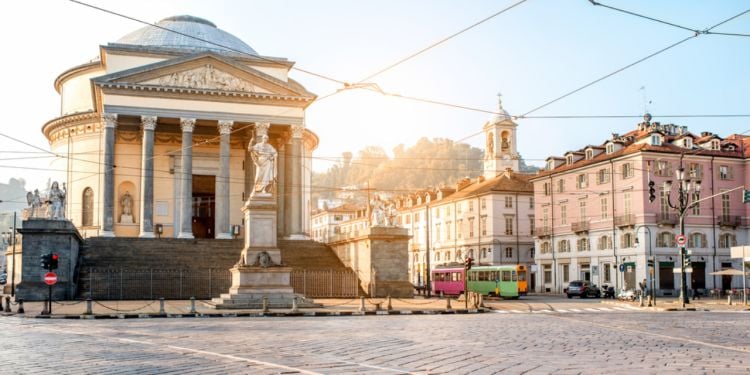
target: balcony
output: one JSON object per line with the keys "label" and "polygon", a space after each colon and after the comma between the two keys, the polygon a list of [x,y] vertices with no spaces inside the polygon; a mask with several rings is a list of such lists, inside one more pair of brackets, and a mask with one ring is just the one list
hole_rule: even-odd
{"label": "balcony", "polygon": [[674,226],[677,224],[678,220],[678,215],[674,214],[666,213],[660,213],[657,217],[656,219],[657,225],[662,226]]}
{"label": "balcony", "polygon": [[720,215],[722,216],[717,216],[717,224],[722,227],[728,227],[735,228],[739,226],[741,221],[741,217],[739,216],[725,215]]}
{"label": "balcony", "polygon": [[587,221],[579,221],[577,222],[573,222],[571,225],[571,229],[575,234],[585,233],[589,231],[589,222]]}
{"label": "balcony", "polygon": [[551,236],[552,232],[552,231],[551,227],[537,227],[539,228],[535,228],[535,233],[538,238],[547,237]]}
{"label": "balcony", "polygon": [[626,214],[628,215],[624,215],[616,216],[614,222],[615,222],[615,226],[622,228],[622,227],[633,226],[635,225],[635,215],[633,214]]}

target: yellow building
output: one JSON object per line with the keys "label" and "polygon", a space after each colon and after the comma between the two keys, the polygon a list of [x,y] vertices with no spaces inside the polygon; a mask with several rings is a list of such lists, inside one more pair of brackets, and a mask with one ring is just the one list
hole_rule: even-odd
{"label": "yellow building", "polygon": [[253,189],[254,165],[247,150],[249,143],[265,134],[278,152],[276,192],[278,211],[278,236],[296,239],[306,238],[309,228],[311,153],[317,146],[317,136],[305,127],[305,109],[316,97],[287,75],[295,63],[283,58],[261,56],[245,43],[206,20],[190,16],[174,16],[135,31],[112,43],[101,46],[99,58],[63,72],[55,81],[55,87],[61,96],[61,114],[44,125],[43,132],[51,144],[52,151],[65,157],[54,162],[52,169],[63,171],[55,179],[67,182],[66,215],[85,236],[152,237],[156,235],[184,238],[232,238],[232,225],[243,225],[241,208]]}

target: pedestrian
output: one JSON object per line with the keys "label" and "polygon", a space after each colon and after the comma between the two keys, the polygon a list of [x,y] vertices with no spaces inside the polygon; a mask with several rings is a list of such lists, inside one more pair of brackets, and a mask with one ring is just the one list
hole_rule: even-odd
{"label": "pedestrian", "polygon": [[641,290],[641,295],[645,297],[647,294],[647,286],[648,288],[647,280],[644,278],[642,282],[638,284]]}

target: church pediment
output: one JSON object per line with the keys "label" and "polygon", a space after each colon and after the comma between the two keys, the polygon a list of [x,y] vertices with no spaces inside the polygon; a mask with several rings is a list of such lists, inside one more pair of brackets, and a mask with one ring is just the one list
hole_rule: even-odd
{"label": "church pediment", "polygon": [[228,91],[236,91],[256,93],[274,93],[265,88],[229,73],[216,68],[213,64],[209,63],[203,66],[191,69],[176,72],[140,82],[138,84],[197,89]]}
{"label": "church pediment", "polygon": [[147,65],[95,78],[94,83],[109,87],[144,88],[162,90],[182,90],[186,89],[194,91],[253,94],[292,97],[311,100],[315,96],[300,86],[280,80],[251,67],[210,53],[184,57]]}

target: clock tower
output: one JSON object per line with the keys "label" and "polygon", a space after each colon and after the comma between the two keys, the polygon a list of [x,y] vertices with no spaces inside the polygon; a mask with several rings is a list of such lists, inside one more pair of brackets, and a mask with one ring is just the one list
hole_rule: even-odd
{"label": "clock tower", "polygon": [[484,160],[484,177],[488,179],[496,176],[509,168],[513,171],[519,171],[519,165],[520,157],[517,152],[516,143],[517,124],[512,121],[511,117],[502,105],[501,94],[498,94],[498,112],[483,126],[486,144]]}

